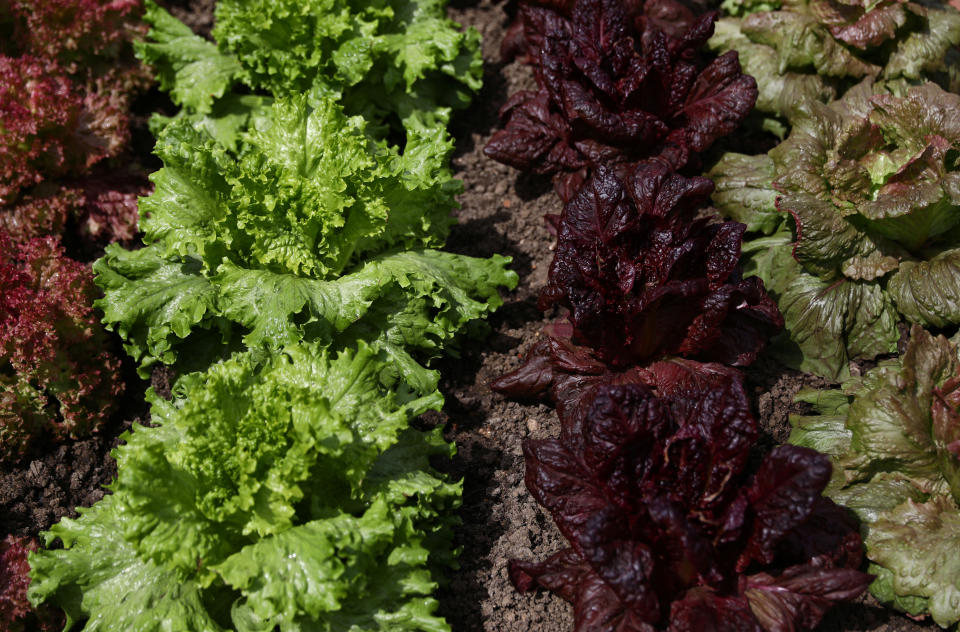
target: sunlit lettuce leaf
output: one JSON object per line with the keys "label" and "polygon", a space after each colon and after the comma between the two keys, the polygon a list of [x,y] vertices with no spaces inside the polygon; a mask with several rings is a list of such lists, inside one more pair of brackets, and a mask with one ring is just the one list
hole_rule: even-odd
{"label": "sunlit lettuce leaf", "polygon": [[478,32],[473,29],[462,30],[445,16],[445,2],[434,0],[392,0],[374,5],[348,0],[220,1],[216,7],[215,44],[191,33],[187,27],[150,1],[146,18],[153,27],[146,42],[138,45],[138,55],[155,69],[165,90],[184,108],[184,116],[196,122],[222,117],[220,102],[250,91],[275,97],[310,94],[312,99],[336,97],[351,114],[363,115],[380,133],[401,123],[406,130],[441,128],[448,122],[450,109],[466,107],[481,84],[482,72]]}
{"label": "sunlit lettuce leaf", "polygon": [[138,427],[117,452],[119,475],[106,499],[76,520],[64,520],[46,536],[61,538],[66,548],[41,552],[31,557],[34,581],[29,597],[36,603],[50,600],[64,607],[73,621],[89,618],[87,630],[249,629],[255,620],[285,630],[338,628],[339,621],[352,620],[359,630],[448,630],[434,612],[435,571],[451,563],[453,511],[459,503],[460,487],[430,468],[429,458],[451,453],[452,447],[435,434],[409,429],[410,418],[443,403],[437,390],[422,396],[392,378],[389,355],[360,343],[356,350],[331,354],[315,346],[292,346],[266,358],[242,353],[201,373],[187,374],[176,383],[172,402],[151,396],[153,427]]}
{"label": "sunlit lettuce leaf", "polygon": [[384,342],[404,369],[421,372],[406,354],[414,350],[432,356],[466,324],[500,305],[498,286],[515,284],[517,276],[505,269],[507,258],[477,259],[422,249],[442,244],[452,221],[449,214],[459,187],[444,164],[449,146],[442,137],[425,132],[410,135],[404,155],[365,136],[363,119],[345,117],[339,107],[327,99],[314,109],[301,97],[280,101],[254,116],[239,158],[204,132],[181,120],[169,124],[156,147],[166,166],[154,175],[155,193],[141,201],[142,227],[148,247],[134,252],[112,246],[94,266],[106,297],[100,302],[106,324],[124,337],[129,352],[146,368],[156,362],[190,361],[178,351],[185,346],[196,356],[198,339],[219,336],[222,342],[273,348],[306,338],[330,345],[357,339]]}
{"label": "sunlit lettuce leaf", "polygon": [[174,102],[199,113],[209,113],[215,100],[221,98],[239,78],[242,67],[236,58],[218,51],[216,45],[193,33],[190,28],[153,2],[147,1],[144,18],[151,26],[148,40],[134,43],[138,57],[153,68],[162,90],[169,91]]}

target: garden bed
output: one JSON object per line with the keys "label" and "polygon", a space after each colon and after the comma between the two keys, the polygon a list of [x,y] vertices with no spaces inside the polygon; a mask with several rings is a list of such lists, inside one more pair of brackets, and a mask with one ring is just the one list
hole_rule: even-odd
{"label": "garden bed", "polygon": [[[561,632],[572,629],[571,609],[561,598],[542,590],[521,596],[507,578],[507,561],[513,558],[540,559],[562,547],[564,542],[547,513],[535,503],[525,488],[521,441],[556,436],[559,424],[551,407],[511,402],[489,390],[489,382],[516,367],[541,330],[556,314],[543,315],[536,307],[537,292],[545,284],[554,241],[543,220],[545,214],[558,212],[559,203],[547,178],[525,175],[485,157],[481,150],[498,124],[497,111],[509,94],[534,84],[530,70],[517,62],[502,64],[497,51],[508,21],[504,3],[482,2],[454,2],[449,14],[460,23],[476,27],[483,34],[484,88],[471,107],[454,115],[452,131],[457,143],[452,166],[464,184],[458,225],[453,229],[446,250],[481,258],[500,253],[514,257],[512,267],[520,276],[520,286],[505,296],[505,304],[489,320],[491,331],[487,339],[464,342],[460,357],[439,362],[446,405],[442,413],[428,416],[424,423],[445,425],[447,439],[456,442],[459,453],[451,464],[435,464],[464,479],[462,523],[457,532],[461,567],[440,594],[441,611],[456,632],[495,631]],[[124,416],[100,436],[64,447],[0,476],[0,531],[33,536],[79,506],[88,506],[103,496],[102,488],[117,472],[109,453],[121,431],[147,419],[140,388],[129,388]],[[762,430],[754,461],[787,438],[794,396],[802,386],[824,386],[827,382],[791,371],[763,358],[747,372],[747,383]],[[827,632],[867,631],[906,632],[935,628],[931,623],[919,623],[881,607],[869,595],[856,604],[836,608],[818,628]],[[172,3],[175,14],[201,34],[210,31],[212,0]],[[170,374],[155,370],[152,385],[160,392],[169,389]],[[159,108],[170,104],[157,92],[150,93]]]}

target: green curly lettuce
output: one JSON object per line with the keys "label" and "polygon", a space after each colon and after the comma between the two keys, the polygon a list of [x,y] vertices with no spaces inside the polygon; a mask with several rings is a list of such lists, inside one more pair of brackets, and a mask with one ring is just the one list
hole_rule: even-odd
{"label": "green curly lettuce", "polygon": [[248,352],[177,380],[172,402],[150,395],[152,427],[137,427],[116,452],[119,473],[110,495],[75,520],[65,519],[44,535],[48,545],[58,537],[65,547],[31,554],[31,603],[52,602],[66,610],[70,624],[87,618],[85,630],[177,630],[192,631],[394,630],[441,631],[450,629],[435,612],[436,572],[454,564],[452,530],[461,490],[429,465],[431,456],[450,455],[453,449],[437,432],[423,432],[407,427],[412,416],[440,408],[443,399],[437,390],[422,396],[390,377],[390,356],[361,342],[355,350],[332,354],[314,345],[294,345],[261,359]]}
{"label": "green curly lettuce", "polygon": [[914,615],[929,613],[938,624],[945,627],[960,621],[960,559],[956,554],[960,541],[960,360],[956,346],[941,336],[934,336],[914,325],[907,350],[899,360],[884,362],[861,378],[845,382],[842,391],[802,391],[798,399],[812,407],[813,415],[791,416],[791,442],[831,454],[835,475],[825,493],[855,511],[863,522],[864,539],[871,564],[870,572],[878,576],[871,589],[878,598]]}
{"label": "green curly lettuce", "polygon": [[791,0],[769,3],[752,0],[724,0],[724,11],[736,17],[721,18],[709,46],[717,52],[738,51],[744,72],[756,78],[759,92],[756,107],[760,111],[791,119],[810,101],[829,102],[865,77],[875,77],[900,95],[911,85],[924,81],[935,81],[951,91],[960,90],[960,54],[954,48],[960,44],[960,12],[943,2],[936,1],[920,3],[897,0]]}
{"label": "green curly lettuce", "polygon": [[339,100],[349,113],[362,115],[381,132],[401,121],[406,130],[446,126],[451,108],[465,108],[481,85],[482,71],[478,32],[471,28],[463,31],[445,15],[444,0],[379,0],[373,3],[348,0],[221,0],[216,6],[216,24],[212,34],[218,44],[204,40],[151,1],[147,3],[146,21],[153,26],[146,42],[138,43],[137,54],[155,69],[163,88],[169,90],[175,102],[185,107],[184,115],[195,120],[215,119],[225,140],[243,125],[246,117],[267,101],[250,97],[249,92],[279,97],[308,93],[313,100],[326,96]]}
{"label": "green curly lettuce", "polygon": [[314,109],[303,96],[278,101],[254,119],[239,159],[204,131],[179,120],[166,127],[156,147],[166,166],[152,176],[155,192],[141,201],[145,248],[131,252],[112,245],[93,267],[105,296],[98,304],[104,312],[104,323],[125,338],[127,351],[146,369],[157,361],[200,369],[217,353],[237,347],[274,348],[304,339],[337,346],[357,339],[382,342],[403,370],[422,375],[426,389],[432,379],[408,354],[412,350],[431,357],[465,325],[501,305],[497,287],[515,285],[517,276],[505,269],[508,258],[476,259],[428,249],[442,244],[452,221],[450,214],[460,183],[451,179],[446,163],[448,145],[440,137],[412,137],[404,155],[365,135],[363,118],[345,116],[340,108],[326,98]]}
{"label": "green curly lettuce", "polygon": [[789,337],[800,350],[800,368],[831,378],[845,376],[849,359],[868,359],[895,351],[899,320],[939,328],[960,323],[960,118],[960,97],[929,83],[909,89],[903,97],[892,96],[865,82],[831,105],[810,104],[808,114],[798,118],[789,138],[764,156],[725,155],[710,174],[718,185],[714,200],[724,213],[747,224],[750,230],[769,236],[745,241],[744,252],[751,256],[747,272],[761,277],[783,312]]}

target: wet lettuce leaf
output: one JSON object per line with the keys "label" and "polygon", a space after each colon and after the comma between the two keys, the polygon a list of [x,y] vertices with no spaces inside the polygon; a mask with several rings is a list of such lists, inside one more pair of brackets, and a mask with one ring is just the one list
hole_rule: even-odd
{"label": "wet lettuce leaf", "polygon": [[159,360],[170,365],[182,359],[181,349],[191,349],[184,361],[200,367],[205,348],[222,349],[223,344],[273,348],[303,339],[337,345],[336,338],[379,340],[396,354],[398,365],[415,374],[425,372],[408,354],[416,350],[428,358],[466,324],[500,305],[498,286],[516,284],[516,275],[505,270],[507,258],[473,259],[428,249],[442,244],[449,228],[459,182],[452,180],[446,162],[448,144],[436,135],[413,139],[405,154],[367,137],[361,117],[346,117],[338,106],[327,99],[314,109],[303,97],[279,101],[253,120],[252,129],[244,135],[245,149],[238,158],[204,131],[179,120],[167,126],[156,150],[166,166],[154,175],[155,193],[141,202],[146,248],[132,252],[112,245],[94,267],[103,291],[104,322],[126,340],[128,352],[146,368]]}
{"label": "wet lettuce leaf", "polygon": [[86,620],[85,630],[189,630],[286,630],[351,628],[358,630],[449,630],[445,622],[435,615],[435,572],[453,564],[452,531],[461,488],[431,468],[429,460],[452,452],[438,433],[409,429],[410,418],[443,404],[439,391],[418,395],[411,386],[388,379],[390,358],[381,350],[359,343],[355,350],[332,354],[318,347],[294,345],[263,358],[249,352],[177,380],[172,402],[150,395],[153,427],[137,427],[116,452],[119,474],[110,495],[76,519],[65,519],[45,534],[48,545],[59,537],[65,548],[31,554],[31,603],[55,603],[65,609],[70,623]]}
{"label": "wet lettuce leaf", "polygon": [[960,621],[956,554],[960,529],[960,365],[956,345],[915,325],[906,351],[900,358],[882,363],[862,377],[844,384],[842,391],[809,391],[802,394],[802,400],[812,407],[811,414],[791,417],[791,443],[815,447],[829,454],[836,470],[825,493],[857,513],[863,522],[867,557],[877,578],[870,589],[879,599],[916,616],[928,614],[943,628]]}
{"label": "wet lettuce leaf", "polygon": [[206,124],[221,124],[232,117],[221,129],[224,140],[233,140],[234,126],[243,128],[246,116],[268,102],[269,98],[253,99],[242,96],[267,94],[274,98],[307,93],[312,99],[335,98],[352,115],[363,115],[380,134],[427,128],[442,129],[449,120],[450,109],[466,107],[481,84],[482,72],[478,32],[471,28],[463,31],[445,15],[445,2],[434,0],[392,0],[372,4],[346,0],[285,0],[255,1],[225,0],[217,3],[213,33],[216,44],[200,38],[153,2],[147,2],[146,20],[153,26],[146,42],[137,44],[138,56],[153,67],[174,100],[185,108],[179,116]]}

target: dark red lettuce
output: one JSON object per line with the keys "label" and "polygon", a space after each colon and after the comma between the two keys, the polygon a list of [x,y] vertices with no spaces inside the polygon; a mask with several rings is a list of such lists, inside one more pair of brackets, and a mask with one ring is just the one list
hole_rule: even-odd
{"label": "dark red lettuce", "polygon": [[715,11],[699,17],[680,35],[668,35],[657,26],[665,21],[631,14],[630,4],[614,0],[576,0],[571,7],[522,5],[520,12],[527,54],[534,65],[539,91],[523,91],[512,96],[500,112],[506,127],[493,135],[485,150],[486,155],[523,170],[555,175],[556,190],[566,202],[598,165],[618,165],[656,157],[678,169],[687,164],[720,137],[733,131],[754,105],[757,93],[754,79],[741,73],[736,53],[728,53],[708,63],[697,52],[712,34]]}
{"label": "dark red lettuce", "polygon": [[47,607],[35,610],[30,605],[27,599],[27,591],[30,582],[28,556],[30,552],[37,550],[37,542],[31,538],[8,535],[4,540],[0,541],[0,628],[5,632],[52,632],[64,628],[63,614]]}
{"label": "dark red lettuce", "polygon": [[0,463],[19,459],[29,453],[30,448],[44,441],[54,442],[85,436],[100,429],[115,409],[124,387],[119,375],[120,364],[92,306],[98,292],[89,267],[64,256],[62,247],[51,237],[33,239],[26,244],[15,246],[4,232],[0,231]]}
{"label": "dark red lettuce", "polygon": [[821,494],[830,477],[830,460],[814,451],[793,446],[776,447],[751,481],[744,474],[756,430],[739,374],[733,369],[684,363],[680,372],[660,365],[647,372],[653,387],[638,383],[597,386],[581,399],[581,405],[562,411],[560,438],[525,442],[526,483],[534,498],[548,510],[571,546],[540,563],[511,561],[509,575],[521,592],[540,584],[573,603],[577,631],[606,632],[733,630],[791,630],[815,625],[833,602],[853,598],[865,590],[872,577],[856,570],[860,563],[860,540],[855,523]]}
{"label": "dark red lettuce", "polygon": [[[670,355],[737,366],[748,366],[763,348],[767,339],[782,327],[782,317],[757,277],[743,279],[738,265],[743,224],[721,221],[703,210],[714,187],[708,179],[681,177],[660,163],[640,163],[625,186],[611,169],[600,168],[565,207],[558,224],[558,242],[547,285],[541,292],[539,306],[545,310],[557,305],[567,308],[570,327],[551,327],[548,338],[533,348],[522,368],[492,384],[496,390],[516,396],[533,396],[546,392],[561,375],[600,376],[620,373]],[[565,399],[577,390],[566,383],[556,391]]]}

